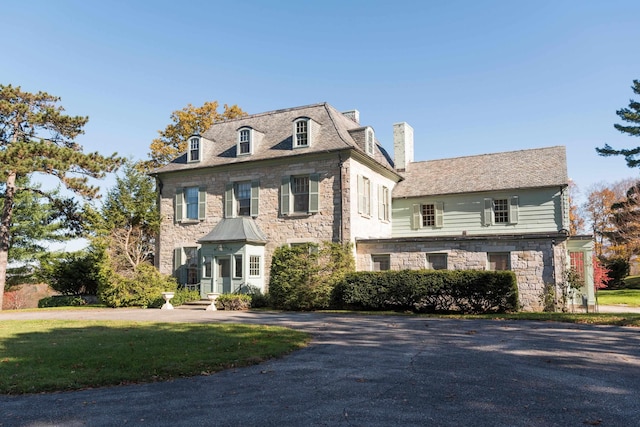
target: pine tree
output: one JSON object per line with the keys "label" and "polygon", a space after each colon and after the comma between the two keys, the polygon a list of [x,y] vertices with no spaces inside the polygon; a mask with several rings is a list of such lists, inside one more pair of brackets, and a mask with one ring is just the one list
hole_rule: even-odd
{"label": "pine tree", "polygon": [[[97,197],[99,188],[89,184],[89,178],[102,178],[108,172],[113,172],[124,160],[117,157],[115,153],[108,157],[103,156],[98,153],[84,153],[82,147],[74,140],[80,135],[84,133],[83,128],[88,121],[88,117],[66,115],[62,106],[58,105],[60,98],[41,91],[35,94],[22,91],[20,87],[0,85],[0,178],[4,191],[4,198],[0,220],[0,310],[5,286],[14,209],[17,194],[24,192],[38,192],[33,186],[19,186],[21,180],[35,173],[45,174],[57,178],[67,189],[88,200]],[[74,201],[55,197],[50,200],[64,211],[72,212]]]}
{"label": "pine tree", "polygon": [[[621,132],[633,136],[640,136],[640,103],[631,99],[629,103],[629,107],[620,109],[615,113],[624,121],[633,125],[614,124],[614,127]],[[602,148],[595,148],[600,155],[605,156],[620,155],[624,156],[628,166],[632,168],[640,166],[640,161],[637,157],[640,153],[640,147],[636,147],[631,149],[623,149],[617,150],[612,148],[607,144]],[[635,94],[640,95],[640,80],[634,80],[631,88]]]}

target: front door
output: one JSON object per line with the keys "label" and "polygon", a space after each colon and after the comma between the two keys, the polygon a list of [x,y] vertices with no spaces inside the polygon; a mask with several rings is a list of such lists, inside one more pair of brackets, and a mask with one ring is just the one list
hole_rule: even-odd
{"label": "front door", "polygon": [[225,293],[231,293],[231,265],[229,256],[222,256],[220,257],[216,257],[217,270],[216,279],[216,292]]}
{"label": "front door", "polygon": [[213,254],[207,252],[203,249],[201,282],[200,280],[201,297],[206,297],[206,293],[215,292],[214,286],[213,273]]}

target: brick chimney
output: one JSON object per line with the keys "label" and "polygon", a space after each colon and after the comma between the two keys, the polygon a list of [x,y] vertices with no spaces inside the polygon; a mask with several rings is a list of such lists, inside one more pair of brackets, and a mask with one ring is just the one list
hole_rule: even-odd
{"label": "brick chimney", "polygon": [[396,170],[403,171],[406,169],[408,164],[414,161],[414,130],[408,123],[403,122],[393,124],[394,157],[394,163]]}

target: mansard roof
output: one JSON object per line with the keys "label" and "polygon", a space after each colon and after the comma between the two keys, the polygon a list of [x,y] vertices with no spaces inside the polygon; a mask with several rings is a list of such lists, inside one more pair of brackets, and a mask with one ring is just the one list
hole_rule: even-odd
{"label": "mansard roof", "polygon": [[444,159],[409,163],[405,171],[400,173],[405,178],[393,190],[393,198],[403,198],[490,191],[561,186],[567,186],[569,182],[567,171],[565,146],[551,147]]}
{"label": "mansard roof", "polygon": [[[245,116],[241,118],[216,123],[202,135],[202,156],[200,162],[187,162],[187,157],[185,153],[167,165],[157,169],[152,173],[160,173],[225,165],[245,163],[260,160],[291,157],[306,154],[352,149],[364,153],[365,148],[355,140],[350,131],[362,128],[360,124],[341,113],[327,103],[310,105]],[[296,119],[305,117],[318,124],[317,133],[309,147],[293,149],[293,124]],[[244,127],[249,127],[261,133],[260,139],[256,142],[251,155],[237,155],[237,130]],[[376,139],[376,149],[373,158],[384,167],[393,170],[393,165],[390,157]]]}

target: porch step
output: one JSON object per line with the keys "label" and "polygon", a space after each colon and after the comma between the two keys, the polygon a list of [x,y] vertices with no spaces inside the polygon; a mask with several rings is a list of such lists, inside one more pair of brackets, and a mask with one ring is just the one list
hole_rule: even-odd
{"label": "porch step", "polygon": [[186,302],[181,305],[177,307],[174,308],[178,309],[202,309],[207,308],[205,307],[211,304],[211,303],[212,302],[207,299],[200,299],[202,300]]}

